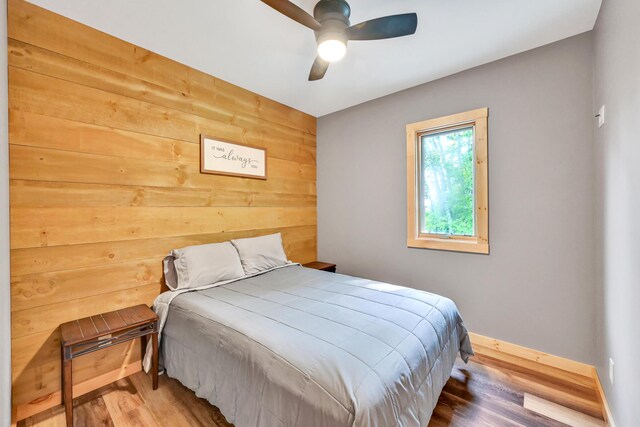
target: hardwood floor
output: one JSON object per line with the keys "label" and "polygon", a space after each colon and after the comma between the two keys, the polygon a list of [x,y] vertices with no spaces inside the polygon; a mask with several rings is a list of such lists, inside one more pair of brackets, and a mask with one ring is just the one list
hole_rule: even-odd
{"label": "hardwood floor", "polygon": [[[604,426],[603,418],[593,379],[559,370],[547,369],[542,373],[521,365],[502,361],[483,355],[477,355],[466,365],[459,359],[441,395],[429,426],[433,427],[450,426]],[[218,410],[173,379],[161,375],[159,389],[153,392],[150,379],[143,373],[138,373],[74,400],[75,426],[172,426],[203,426],[226,427],[231,426]],[[60,406],[20,422],[17,426],[65,426],[64,409]]]}
{"label": "hardwood floor", "polygon": [[[525,395],[535,396],[541,400],[553,403],[573,413],[589,417],[592,421],[604,425],[603,417],[593,379],[579,375],[549,368],[544,373],[482,355],[476,355],[468,365],[458,361],[441,395],[429,426],[437,427],[442,426],[562,426],[571,425],[557,421],[560,417],[557,413],[557,408],[544,412],[553,418],[525,408]],[[572,425],[583,427],[588,424],[576,423]]]}

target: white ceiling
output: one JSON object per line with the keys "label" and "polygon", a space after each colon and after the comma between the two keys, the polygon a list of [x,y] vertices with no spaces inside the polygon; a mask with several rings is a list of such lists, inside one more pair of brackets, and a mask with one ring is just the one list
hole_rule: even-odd
{"label": "white ceiling", "polygon": [[[352,24],[381,16],[409,12],[418,12],[418,30],[414,36],[382,41],[350,42],[346,58],[332,65],[324,79],[317,82],[308,82],[307,78],[316,50],[313,32],[281,15],[257,0],[30,0],[31,2],[250,90],[316,116],[322,116],[382,96],[593,29],[602,0],[351,0]],[[293,0],[310,13],[317,0]]]}

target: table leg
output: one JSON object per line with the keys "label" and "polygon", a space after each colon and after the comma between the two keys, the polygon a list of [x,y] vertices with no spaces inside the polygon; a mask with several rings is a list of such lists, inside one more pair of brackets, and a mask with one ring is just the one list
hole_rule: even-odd
{"label": "table leg", "polygon": [[152,368],[153,388],[154,390],[158,388],[158,372],[159,368],[158,363],[159,365],[158,344],[158,333],[156,332],[152,334],[152,352],[153,350],[152,359]]}
{"label": "table leg", "polygon": [[63,381],[63,398],[65,409],[66,418],[66,422],[68,427],[73,427],[73,405],[72,388],[73,384],[72,379],[72,359],[63,358],[63,371],[62,375]]}
{"label": "table leg", "polygon": [[146,351],[147,343],[147,335],[143,335],[142,337],[141,335],[141,361],[143,364]]}
{"label": "table leg", "polygon": [[65,367],[64,363],[65,359],[65,348],[61,346],[61,366],[60,364],[61,372],[61,396],[62,404],[66,403],[65,402],[64,389],[65,391],[65,374],[64,376]]}

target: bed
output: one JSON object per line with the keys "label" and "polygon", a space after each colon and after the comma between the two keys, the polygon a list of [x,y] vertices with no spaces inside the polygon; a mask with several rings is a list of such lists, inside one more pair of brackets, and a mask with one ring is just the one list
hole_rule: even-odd
{"label": "bed", "polygon": [[228,421],[238,426],[426,426],[440,393],[449,376],[458,352],[465,362],[473,353],[466,330],[455,304],[449,299],[430,293],[374,281],[290,265],[220,286],[181,293],[170,300],[162,333],[160,357],[167,374],[219,408]]}

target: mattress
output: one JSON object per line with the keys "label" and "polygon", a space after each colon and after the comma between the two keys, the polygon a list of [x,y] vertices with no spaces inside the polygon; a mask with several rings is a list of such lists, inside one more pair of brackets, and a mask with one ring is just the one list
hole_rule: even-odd
{"label": "mattress", "polygon": [[440,393],[449,376],[458,352],[465,361],[473,354],[466,330],[455,304],[447,298],[426,292],[344,275],[291,266],[217,287],[180,294],[171,301],[162,335],[160,356],[167,374],[178,380],[217,407],[228,420],[238,426],[426,426]]}

